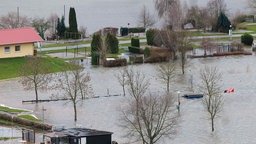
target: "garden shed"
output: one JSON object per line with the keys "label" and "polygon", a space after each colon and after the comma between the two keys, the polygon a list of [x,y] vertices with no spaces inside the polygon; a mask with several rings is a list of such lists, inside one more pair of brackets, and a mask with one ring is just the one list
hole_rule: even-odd
{"label": "garden shed", "polygon": [[61,143],[68,144],[85,144],[83,143],[90,144],[111,144],[112,142],[112,132],[95,130],[96,129],[78,128],[68,128],[70,129],[66,129],[56,130],[50,133],[47,133],[43,135],[43,139],[45,143],[50,144],[63,144]]}

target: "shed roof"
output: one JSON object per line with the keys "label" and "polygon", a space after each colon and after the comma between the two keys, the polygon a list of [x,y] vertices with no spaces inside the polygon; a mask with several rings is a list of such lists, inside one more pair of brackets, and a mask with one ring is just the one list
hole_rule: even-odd
{"label": "shed roof", "polygon": [[42,41],[44,40],[40,37],[35,29],[31,27],[25,27],[27,28],[22,28],[8,29],[4,29],[0,30],[0,45],[17,44],[25,43],[36,42]]}
{"label": "shed roof", "polygon": [[71,128],[67,129],[59,130],[56,132],[61,133],[64,135],[76,137],[84,137],[97,136],[110,135],[114,134],[112,132],[104,131],[97,130],[93,129],[83,128]]}

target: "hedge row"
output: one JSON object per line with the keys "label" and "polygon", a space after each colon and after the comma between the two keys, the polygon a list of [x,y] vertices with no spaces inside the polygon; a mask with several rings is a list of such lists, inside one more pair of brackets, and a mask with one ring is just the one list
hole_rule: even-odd
{"label": "hedge row", "polygon": [[129,52],[137,54],[141,54],[141,49],[137,47],[132,46],[128,46]]}
{"label": "hedge row", "polygon": [[128,28],[128,32],[131,33],[144,33],[146,29],[143,27],[134,27],[132,28]]}
{"label": "hedge row", "polygon": [[0,114],[0,119],[1,119],[11,122],[24,126],[31,127],[36,129],[45,130],[51,130],[52,128],[52,126],[41,122],[37,122],[30,120],[26,120],[28,119],[21,118],[14,116],[13,116],[6,114]]}
{"label": "hedge row", "polygon": [[169,57],[166,55],[159,55],[157,56],[153,56],[149,57],[144,60],[144,63],[152,63],[161,62],[165,62],[169,61]]}
{"label": "hedge row", "polygon": [[130,56],[129,59],[131,63],[143,63],[144,60],[142,56],[138,56],[134,55],[135,56]]}
{"label": "hedge row", "polygon": [[122,66],[126,66],[127,64],[127,60],[125,59],[116,59],[114,60],[108,60],[103,63],[103,66],[106,67],[113,67]]}

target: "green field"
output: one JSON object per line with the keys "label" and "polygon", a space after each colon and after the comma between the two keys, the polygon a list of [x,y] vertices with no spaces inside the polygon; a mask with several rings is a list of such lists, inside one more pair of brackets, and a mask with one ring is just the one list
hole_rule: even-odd
{"label": "green field", "polygon": [[[12,78],[15,78],[19,76],[18,72],[21,65],[25,63],[25,58],[21,57],[23,58],[8,58],[0,59],[0,80]],[[67,65],[67,63],[63,60],[58,58],[54,58],[46,57],[44,58],[47,66],[48,64],[51,67],[50,72],[57,72],[65,70],[65,65]]]}
{"label": "green field", "polygon": [[16,109],[3,106],[0,106],[0,111],[11,113],[16,113],[27,112],[24,110]]}

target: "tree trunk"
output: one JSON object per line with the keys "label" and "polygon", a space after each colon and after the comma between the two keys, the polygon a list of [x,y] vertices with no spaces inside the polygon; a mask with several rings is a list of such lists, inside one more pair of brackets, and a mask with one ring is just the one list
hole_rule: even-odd
{"label": "tree trunk", "polygon": [[37,85],[35,85],[35,89],[36,99],[36,103],[38,103],[38,96]]}
{"label": "tree trunk", "polygon": [[77,119],[77,113],[76,102],[73,103],[74,111],[74,120],[76,123]]}
{"label": "tree trunk", "polygon": [[126,95],[125,92],[125,87],[123,85],[123,91],[124,97]]}
{"label": "tree trunk", "polygon": [[167,91],[169,94],[169,88],[170,82],[170,78],[168,78],[167,85]]}
{"label": "tree trunk", "polygon": [[213,133],[214,129],[214,118],[211,118],[212,131]]}

